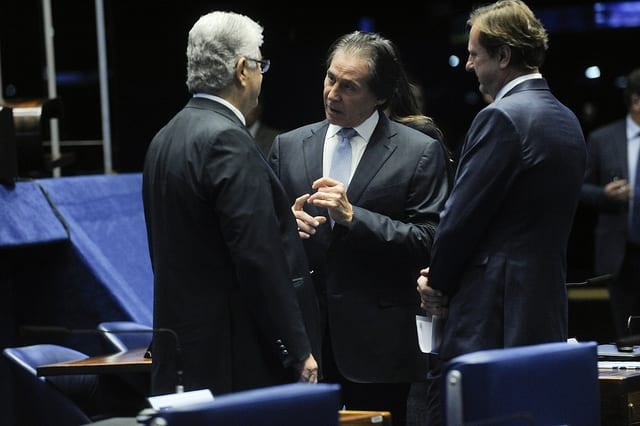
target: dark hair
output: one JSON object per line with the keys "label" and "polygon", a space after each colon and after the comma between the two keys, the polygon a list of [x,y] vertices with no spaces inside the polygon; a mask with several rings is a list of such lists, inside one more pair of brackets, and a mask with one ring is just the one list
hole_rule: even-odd
{"label": "dark hair", "polygon": [[369,71],[367,83],[378,100],[385,100],[378,108],[382,112],[386,111],[390,119],[418,130],[430,136],[439,141],[446,155],[450,168],[452,163],[452,156],[450,150],[445,146],[443,133],[431,118],[422,114],[420,107],[400,58],[399,52],[395,44],[377,33],[355,31],[338,38],[330,47],[326,62],[327,69],[330,65],[335,55],[339,51],[355,55],[367,59]]}
{"label": "dark hair", "polygon": [[378,100],[384,101],[378,108],[383,111],[393,99],[400,88],[408,87],[408,79],[406,73],[399,57],[398,50],[393,42],[376,33],[356,31],[337,38],[330,47],[326,63],[328,69],[337,50],[365,58],[368,62],[369,72],[367,84]]}
{"label": "dark hair", "polygon": [[406,125],[419,131],[437,140],[442,143],[444,143],[444,136],[440,128],[436,124],[432,118],[421,114],[417,115],[408,115],[396,118],[393,120],[405,125]]}
{"label": "dark hair", "polygon": [[400,117],[396,117],[394,121],[405,125],[421,132],[429,136],[438,141],[444,153],[447,164],[447,176],[450,184],[451,182],[452,184],[455,171],[455,166],[453,154],[447,145],[442,131],[431,117],[426,116],[422,114],[418,114],[414,115],[408,115]]}
{"label": "dark hair", "polygon": [[640,68],[634,70],[627,76],[626,81],[626,86],[624,90],[624,100],[627,107],[630,107],[631,103],[631,99],[633,94],[640,96]]}
{"label": "dark hair", "polygon": [[387,105],[390,119],[398,121],[395,119],[409,116],[414,116],[422,114],[422,112],[414,90],[421,90],[417,86],[407,80],[399,82],[394,94]]}

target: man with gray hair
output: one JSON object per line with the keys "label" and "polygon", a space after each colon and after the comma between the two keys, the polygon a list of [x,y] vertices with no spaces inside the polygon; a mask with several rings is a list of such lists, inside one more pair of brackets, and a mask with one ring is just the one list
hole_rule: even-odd
{"label": "man with gray hair", "polygon": [[200,17],[189,33],[187,52],[187,87],[194,97],[154,136],[146,156],[143,175],[143,199],[154,278],[154,328],[175,330],[178,342],[168,333],[155,333],[153,344],[152,395],[172,392],[176,384],[176,372],[181,370],[185,390],[209,388],[215,395],[294,381],[318,382],[319,333],[316,329],[318,307],[305,257],[287,196],[246,127],[245,117],[257,104],[263,77],[270,63],[262,58],[263,28],[250,18],[236,13],[216,11]]}

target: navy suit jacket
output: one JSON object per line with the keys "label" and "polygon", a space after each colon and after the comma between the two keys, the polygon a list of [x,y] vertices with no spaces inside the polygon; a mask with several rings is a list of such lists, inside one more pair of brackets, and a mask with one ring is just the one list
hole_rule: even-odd
{"label": "navy suit jacket", "polygon": [[[433,236],[449,190],[444,151],[437,141],[409,127],[390,121],[382,114],[348,187],[347,195],[354,208],[351,229],[338,225],[332,229],[328,221],[317,229],[317,233],[304,242],[314,280],[320,295],[321,310],[328,319],[332,346],[338,368],[347,379],[359,382],[407,382],[424,380],[427,363],[418,346],[415,319],[415,314],[420,312],[416,281],[420,269],[428,263]],[[311,184],[323,175],[323,146],[329,123],[325,120],[282,134],[275,139],[269,161],[289,195],[291,204],[300,195],[313,192]],[[308,214],[328,216],[326,209],[305,205]]]}
{"label": "navy suit jacket", "polygon": [[431,286],[450,296],[449,313],[440,350],[441,357],[446,360],[458,355],[479,350],[567,340],[566,256],[567,244],[585,170],[586,148],[582,131],[576,116],[552,95],[545,79],[526,80],[513,88],[501,99],[485,107],[473,120],[462,149],[453,189],[441,217],[433,248],[429,281]]}
{"label": "navy suit jacket", "polygon": [[152,394],[173,392],[178,361],[182,362],[186,390],[209,388],[216,394],[283,383],[296,379],[289,367],[293,362],[303,360],[313,347],[315,358],[319,359],[318,305],[288,197],[254,141],[239,119],[224,105],[202,98],[192,98],[185,107],[156,135],[147,152],[143,176],[143,197],[154,276],[154,328],[171,328],[177,333],[182,351],[181,360],[176,359],[175,343],[169,334],[155,334],[153,346]]}
{"label": "navy suit jacket", "polygon": [[609,273],[617,275],[620,271],[625,252],[628,234],[628,203],[612,200],[604,195],[604,186],[615,178],[629,180],[626,125],[626,120],[622,119],[593,131],[589,137],[587,166],[581,198],[584,203],[596,208],[598,212],[598,218],[595,230],[595,273],[599,275]]}

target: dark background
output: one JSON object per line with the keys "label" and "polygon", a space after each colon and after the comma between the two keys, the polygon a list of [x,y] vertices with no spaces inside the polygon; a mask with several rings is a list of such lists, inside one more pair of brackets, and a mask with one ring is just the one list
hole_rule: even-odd
{"label": "dark background", "polygon": [[[265,27],[264,57],[272,59],[272,67],[263,82],[263,94],[266,104],[265,121],[273,127],[284,130],[324,118],[321,96],[325,54],[331,42],[340,35],[364,27],[380,32],[397,43],[409,73],[422,87],[425,100],[425,113],[433,117],[443,130],[448,144],[456,153],[473,116],[485,105],[478,93],[475,76],[464,71],[466,56],[466,19],[474,2],[439,0],[409,4],[404,1],[383,6],[306,2],[293,6],[264,1],[257,5],[243,2],[181,1],[128,1],[104,0],[108,57],[113,164],[114,171],[123,173],[141,171],[146,149],[155,132],[181,108],[188,98],[185,82],[185,50],[188,31],[199,16],[213,10],[231,10],[247,14]],[[634,26],[621,28],[601,28],[594,23],[594,3],[585,1],[532,1],[528,2],[550,32],[550,48],[542,71],[556,96],[579,116],[586,134],[593,128],[623,116],[625,111],[621,96],[621,78],[640,64],[637,48],[640,32],[640,19]],[[52,0],[58,97],[62,101],[64,113],[60,120],[60,135],[64,151],[76,151],[75,163],[62,169],[63,175],[103,172],[101,147],[69,147],[65,142],[101,140],[101,132],[94,2],[89,0]],[[3,0],[0,6],[0,57],[2,69],[2,94],[6,101],[46,97],[45,48],[43,38],[41,0]],[[584,279],[591,274],[593,212],[581,206],[578,212],[569,255],[571,279]],[[599,79],[589,80],[584,77],[585,68],[598,65],[602,73]],[[630,2],[631,8],[624,16],[640,15],[640,2]],[[453,69],[448,63],[451,54],[460,56],[461,65]]]}

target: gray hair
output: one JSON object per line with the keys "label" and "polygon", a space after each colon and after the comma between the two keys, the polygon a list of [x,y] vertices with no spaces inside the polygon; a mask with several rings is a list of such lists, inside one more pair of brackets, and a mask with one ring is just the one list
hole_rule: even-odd
{"label": "gray hair", "polygon": [[[232,12],[215,11],[200,17],[189,32],[187,51],[187,78],[186,83],[190,93],[202,92],[212,94],[216,94],[232,83],[237,62],[239,57],[259,58],[259,51],[263,41],[263,27],[248,17],[243,15]],[[259,67],[254,61],[247,61],[256,67]]]}

